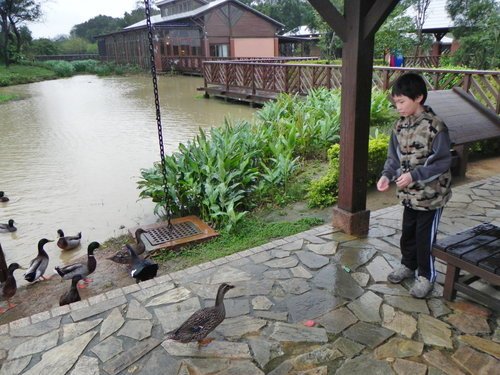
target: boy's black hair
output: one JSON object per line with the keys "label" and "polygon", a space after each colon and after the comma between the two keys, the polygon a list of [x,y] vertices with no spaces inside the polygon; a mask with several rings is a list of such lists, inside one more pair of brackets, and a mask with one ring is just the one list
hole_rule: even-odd
{"label": "boy's black hair", "polygon": [[407,73],[398,78],[394,84],[392,88],[392,96],[399,96],[403,95],[408,97],[413,100],[422,94],[423,98],[420,104],[424,104],[427,97],[427,88],[425,82],[421,76],[415,73]]}

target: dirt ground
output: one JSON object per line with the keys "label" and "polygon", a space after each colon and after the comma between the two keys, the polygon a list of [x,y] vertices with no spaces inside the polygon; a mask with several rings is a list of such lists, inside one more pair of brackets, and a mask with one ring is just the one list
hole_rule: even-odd
{"label": "dirt ground", "polygon": [[[38,282],[30,285],[20,287],[12,300],[17,306],[0,315],[0,325],[31,315],[48,310],[59,305],[59,299],[70,287],[71,281],[63,280],[55,274],[50,280]],[[91,275],[93,281],[88,288],[80,289],[80,294],[83,299],[135,283],[134,279],[130,277],[127,266],[114,263],[107,259],[121,248],[127,238],[123,237],[106,242],[106,247],[95,252],[96,259],[98,264],[96,271]],[[489,177],[500,173],[500,156],[498,157],[469,162],[466,178],[453,180],[455,186]],[[310,216],[322,217],[327,223],[331,218],[332,208],[327,208],[322,210],[314,209],[308,209],[306,203],[300,202],[282,210],[274,217],[270,216],[269,220],[294,221],[305,216]],[[393,192],[382,194],[370,189],[367,198],[367,208],[372,211],[398,203]],[[158,276],[172,271],[173,264],[160,264]],[[22,271],[16,271],[16,278],[21,277]],[[1,307],[5,306],[6,302],[2,300]],[[132,242],[132,238],[127,239]]]}

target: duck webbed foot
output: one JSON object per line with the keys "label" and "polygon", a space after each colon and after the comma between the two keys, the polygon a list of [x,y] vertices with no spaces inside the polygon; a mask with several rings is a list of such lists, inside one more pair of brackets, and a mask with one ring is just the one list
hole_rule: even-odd
{"label": "duck webbed foot", "polygon": [[198,340],[198,346],[201,347],[207,346],[209,344],[215,339],[212,338],[203,338],[205,339]]}
{"label": "duck webbed foot", "polygon": [[88,278],[84,278],[83,280],[82,278],[83,283],[79,283],[77,284],[78,288],[83,289],[88,287],[91,282],[93,282],[93,279]]}
{"label": "duck webbed foot", "polygon": [[2,314],[11,309],[17,306],[17,305],[9,301],[7,301],[8,303],[7,308],[0,307],[0,314]]}

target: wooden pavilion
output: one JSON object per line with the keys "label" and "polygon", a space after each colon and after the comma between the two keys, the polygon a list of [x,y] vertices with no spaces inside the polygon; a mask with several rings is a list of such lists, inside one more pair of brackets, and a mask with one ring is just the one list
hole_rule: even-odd
{"label": "wooden pavilion", "polygon": [[400,0],[352,0],[344,2],[344,14],[340,13],[336,7],[328,0],[308,0],[311,4],[344,42],[343,53],[341,102],[340,167],[339,190],[338,206],[334,208],[333,225],[350,234],[359,235],[368,234],[370,213],[366,208],[368,151],[371,94],[373,67],[374,41],[375,33]]}

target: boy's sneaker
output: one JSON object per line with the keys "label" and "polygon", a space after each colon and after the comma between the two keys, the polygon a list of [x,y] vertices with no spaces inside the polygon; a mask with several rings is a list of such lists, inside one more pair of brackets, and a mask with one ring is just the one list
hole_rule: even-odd
{"label": "boy's sneaker", "polygon": [[409,278],[413,278],[415,275],[415,271],[412,270],[405,266],[405,265],[402,264],[396,268],[389,274],[387,278],[389,282],[396,284],[400,283],[405,279]]}
{"label": "boy's sneaker", "polygon": [[424,298],[432,291],[433,287],[433,283],[431,283],[428,279],[423,276],[419,276],[410,290],[410,293],[413,297],[422,299],[423,298]]}

